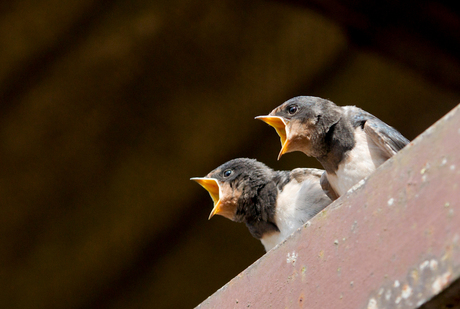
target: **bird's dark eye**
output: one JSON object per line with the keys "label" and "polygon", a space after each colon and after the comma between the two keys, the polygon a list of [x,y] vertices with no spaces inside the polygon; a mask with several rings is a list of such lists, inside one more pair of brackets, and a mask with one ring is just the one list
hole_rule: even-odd
{"label": "bird's dark eye", "polygon": [[223,173],[224,178],[225,177],[229,177],[232,173],[232,170],[228,169],[229,170],[225,170]]}
{"label": "bird's dark eye", "polygon": [[298,110],[298,107],[294,105],[293,106],[289,106],[287,110],[290,115],[291,115],[295,114]]}

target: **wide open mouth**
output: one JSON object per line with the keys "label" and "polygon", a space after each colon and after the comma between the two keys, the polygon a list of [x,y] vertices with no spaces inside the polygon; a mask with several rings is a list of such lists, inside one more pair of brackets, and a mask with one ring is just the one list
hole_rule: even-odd
{"label": "wide open mouth", "polygon": [[216,179],[203,177],[202,178],[198,177],[193,177],[195,178],[191,178],[191,180],[195,181],[208,191],[213,201],[214,205],[214,206],[208,218],[208,220],[212,218],[216,213],[217,215],[220,211],[221,213],[220,192],[220,187],[219,183]]}
{"label": "wide open mouth", "polygon": [[286,125],[287,125],[286,121],[283,117],[275,116],[270,116],[266,115],[268,116],[258,116],[254,118],[257,119],[261,120],[265,122],[271,126],[274,127],[281,140],[281,144],[284,145],[287,138],[286,131]]}
{"label": "wide open mouth", "polygon": [[266,115],[268,116],[258,116],[254,118],[257,119],[264,121],[275,129],[280,138],[282,148],[278,156],[278,160],[285,153],[286,153],[288,149],[287,134],[286,130],[287,122],[283,117],[276,116],[272,116]]}

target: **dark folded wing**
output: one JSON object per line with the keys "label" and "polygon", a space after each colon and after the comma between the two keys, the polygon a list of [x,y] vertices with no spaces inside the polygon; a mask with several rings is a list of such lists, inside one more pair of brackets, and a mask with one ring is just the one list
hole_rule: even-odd
{"label": "dark folded wing", "polygon": [[409,143],[409,140],[407,139],[400,133],[397,130],[376,118],[374,118],[366,121],[364,128],[365,133],[384,151],[388,154],[389,158],[394,155]]}
{"label": "dark folded wing", "polygon": [[354,107],[353,108],[352,124],[356,126],[361,125],[366,134],[373,140],[376,145],[377,145],[390,157],[394,155],[409,143],[409,140],[405,138],[402,134],[395,129],[371,114],[364,111],[364,110]]}

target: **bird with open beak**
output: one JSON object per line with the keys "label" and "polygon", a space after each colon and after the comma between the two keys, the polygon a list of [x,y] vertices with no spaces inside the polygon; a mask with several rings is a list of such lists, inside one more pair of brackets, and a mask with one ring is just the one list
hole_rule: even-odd
{"label": "bird with open beak", "polygon": [[214,203],[209,219],[215,215],[220,215],[236,222],[244,222],[253,236],[261,241],[267,251],[281,242],[329,204],[332,202],[322,189],[320,183],[320,178],[323,172],[322,170],[307,168],[298,168],[291,171],[277,171],[273,170],[257,160],[245,158],[237,158],[223,164],[202,178],[190,178],[205,188],[209,193]]}
{"label": "bird with open beak", "polygon": [[347,192],[351,187],[370,174],[379,166],[410,142],[396,130],[369,113],[354,106],[338,106],[328,100],[317,97],[305,96],[299,96],[289,100],[273,110],[269,115],[255,117],[274,127],[280,137],[282,146],[278,159],[285,153],[299,151],[316,158],[324,167],[325,172],[321,179],[321,185],[331,198],[335,199]]}

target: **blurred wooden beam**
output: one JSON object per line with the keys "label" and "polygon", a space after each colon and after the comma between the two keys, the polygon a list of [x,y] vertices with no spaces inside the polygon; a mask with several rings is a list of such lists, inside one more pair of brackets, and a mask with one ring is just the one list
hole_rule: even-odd
{"label": "blurred wooden beam", "polygon": [[372,175],[359,183],[347,194],[331,205],[280,245],[269,252],[201,304],[198,308],[235,308],[240,307],[271,308],[297,307],[312,308],[417,308],[447,288],[460,277],[460,159],[460,104],[412,142],[396,156],[387,162]]}

